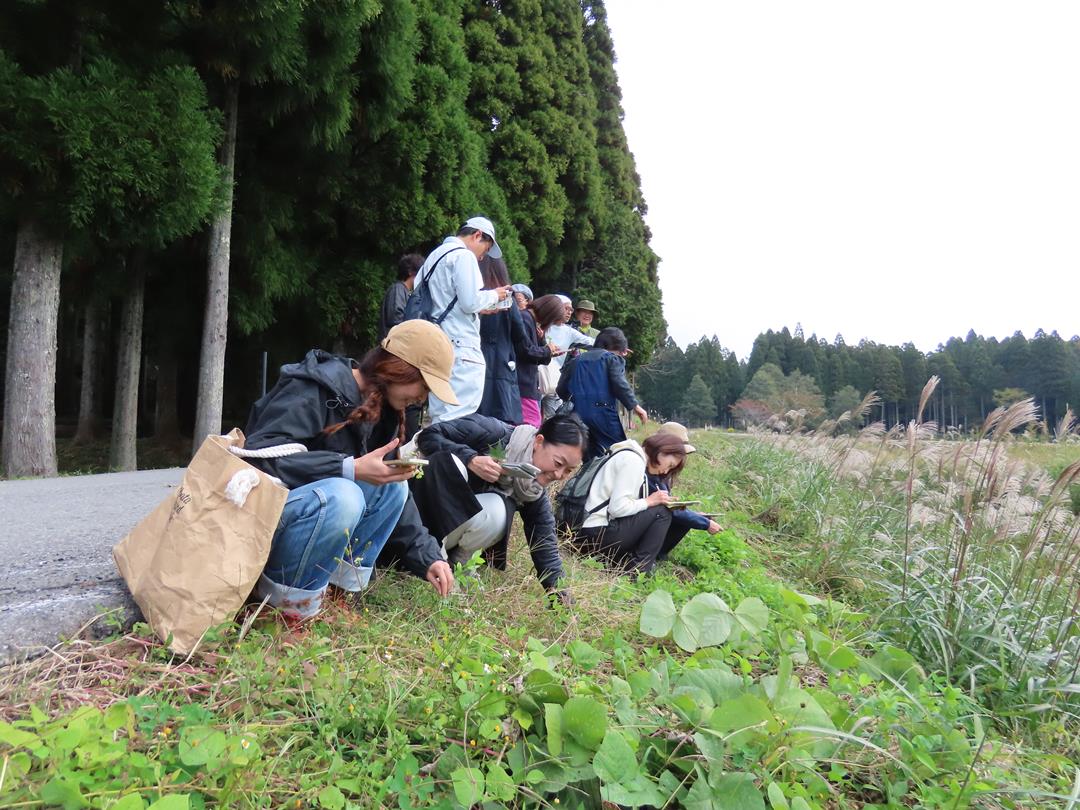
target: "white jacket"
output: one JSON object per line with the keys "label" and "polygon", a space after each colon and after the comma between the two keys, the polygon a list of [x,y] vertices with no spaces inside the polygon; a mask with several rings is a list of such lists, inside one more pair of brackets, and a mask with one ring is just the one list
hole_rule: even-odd
{"label": "white jacket", "polygon": [[417,284],[420,285],[438,259],[445,256],[432,273],[429,284],[432,304],[432,314],[438,316],[449,306],[456,296],[456,303],[441,324],[441,328],[455,347],[455,355],[459,355],[458,348],[474,349],[477,358],[482,362],[479,333],[480,325],[478,313],[495,306],[498,301],[498,292],[493,290],[483,290],[483,281],[476,257],[459,237],[451,236],[429,254],[417,275]]}
{"label": "white jacket", "polygon": [[[647,457],[641,446],[634,440],[628,439],[612,445],[609,452],[616,455],[606,462],[594,479],[586,499],[585,508],[587,512],[607,500],[607,506],[586,517],[582,528],[605,527],[611,520],[636,514],[649,508],[646,500],[648,493],[646,474]],[[617,452],[624,449],[631,452]]]}

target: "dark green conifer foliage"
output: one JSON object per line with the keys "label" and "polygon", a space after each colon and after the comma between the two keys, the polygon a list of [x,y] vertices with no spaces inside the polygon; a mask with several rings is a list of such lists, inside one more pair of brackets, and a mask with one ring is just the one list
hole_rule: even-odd
{"label": "dark green conifer foliage", "polygon": [[716,412],[716,406],[708,386],[699,374],[695,374],[684,396],[680,414],[689,427],[701,427],[714,421]]}

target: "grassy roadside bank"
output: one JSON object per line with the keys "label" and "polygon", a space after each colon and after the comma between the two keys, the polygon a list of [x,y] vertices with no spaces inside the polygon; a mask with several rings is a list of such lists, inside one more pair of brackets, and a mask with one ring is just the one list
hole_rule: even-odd
{"label": "grassy roadside bank", "polygon": [[790,450],[704,432],[678,491],[724,513],[725,531],[713,538],[694,532],[656,576],[631,584],[577,558],[568,563],[577,603],[571,611],[547,609],[519,540],[509,570],[462,578],[463,592],[440,603],[424,583],[390,574],[359,600],[336,599],[320,620],[295,630],[261,617],[245,628],[224,627],[204,655],[173,661],[142,629],[103,644],[72,642],[45,658],[0,672],[0,803],[7,807],[269,807],[664,806],[743,808],[1064,807],[1075,775],[1066,755],[1002,723],[973,695],[880,634],[874,591],[799,573],[799,544],[818,537],[792,532],[789,520],[817,507],[812,502],[768,503],[760,488],[802,468]]}

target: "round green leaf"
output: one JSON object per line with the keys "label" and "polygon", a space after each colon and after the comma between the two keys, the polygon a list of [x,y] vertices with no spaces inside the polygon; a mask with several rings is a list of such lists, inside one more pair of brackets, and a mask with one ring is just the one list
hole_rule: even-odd
{"label": "round green leaf", "polygon": [[483,772],[475,768],[457,768],[451,775],[455,796],[459,802],[466,807],[470,807],[482,801],[485,788],[485,778]]}
{"label": "round green leaf", "polygon": [[691,652],[700,647],[713,646],[723,643],[731,633],[731,610],[721,598],[712,593],[701,593],[692,598],[683,608],[675,625],[673,637],[679,646]]}
{"label": "round green leaf", "polygon": [[596,750],[603,740],[607,725],[607,711],[604,705],[591,698],[585,697],[572,697],[563,705],[562,718],[563,730],[580,745],[591,750]]}
{"label": "round green leaf", "polygon": [[748,597],[740,602],[734,613],[735,618],[749,635],[755,636],[762,632],[767,627],[769,615],[769,609],[758,597]]}
{"label": "round green leaf", "polygon": [[328,810],[342,810],[345,805],[345,799],[344,795],[340,789],[334,786],[327,786],[320,791],[317,797],[319,806]]}
{"label": "round green leaf", "polygon": [[656,590],[648,596],[643,605],[640,620],[640,630],[647,635],[658,638],[664,638],[671,632],[675,621],[676,611],[671,595],[665,590]]}

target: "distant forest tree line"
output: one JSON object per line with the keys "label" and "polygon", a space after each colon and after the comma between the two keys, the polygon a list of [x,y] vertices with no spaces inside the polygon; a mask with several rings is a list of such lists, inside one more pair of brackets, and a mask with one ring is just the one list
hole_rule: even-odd
{"label": "distant forest tree line", "polygon": [[993,408],[1033,396],[1045,424],[1053,424],[1064,417],[1067,407],[1080,411],[1080,336],[1063,339],[1055,332],[1037,331],[1029,341],[1020,331],[1002,340],[986,338],[969,331],[965,338],[954,337],[927,354],[910,343],[892,347],[866,340],[849,347],[840,335],[831,343],[812,335],[806,339],[798,325],[793,334],[788,328],[762,333],[755,339],[749,359],[741,362],[714,337],[690,344],[684,351],[668,337],[636,376],[637,387],[647,407],[664,418],[682,418],[696,426],[707,424],[727,426],[765,423],[772,417],[803,410],[810,425],[854,409],[869,391],[876,391],[882,402],[871,416],[889,426],[914,418],[922,388],[932,374],[941,380],[925,415],[944,429],[970,430],[977,427]]}
{"label": "distant forest tree line", "polygon": [[596,302],[604,325],[620,325],[645,362],[663,329],[659,289],[638,174],[626,142],[612,40],[602,0],[519,0],[513,3],[448,0],[262,0],[87,3],[42,0],[6,4],[0,24],[0,249],[15,261],[0,263],[0,301],[10,300],[0,319],[4,406],[3,475],[40,475],[56,473],[55,428],[87,440],[111,426],[113,468],[135,468],[135,435],[200,436],[241,420],[260,389],[263,352],[268,352],[271,385],[278,365],[296,360],[312,345],[356,355],[374,344],[379,303],[401,253],[427,251],[474,213],[493,219],[513,280],[530,282],[537,295],[560,290]]}

